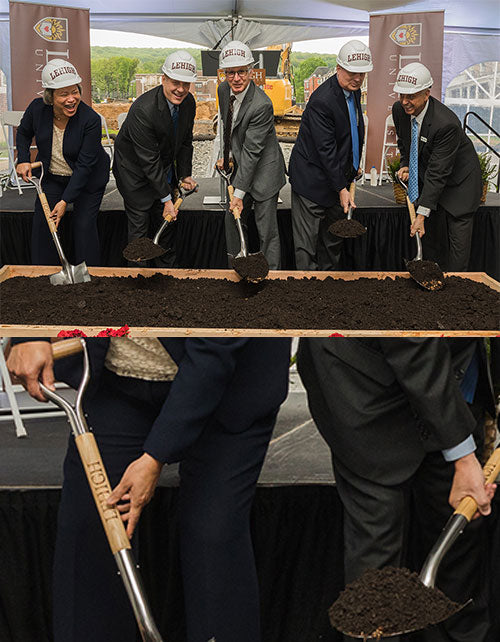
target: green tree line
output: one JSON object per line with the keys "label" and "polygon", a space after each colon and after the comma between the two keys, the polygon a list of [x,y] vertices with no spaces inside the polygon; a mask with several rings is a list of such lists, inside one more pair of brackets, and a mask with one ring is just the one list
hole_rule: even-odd
{"label": "green tree line", "polygon": [[[161,67],[166,57],[177,48],[160,48],[104,47],[93,46],[91,50],[92,90],[93,99],[98,101],[108,97],[125,99],[135,96],[135,88],[134,77],[136,73],[161,73]],[[297,102],[304,102],[303,81],[310,76],[317,66],[336,66],[336,54],[317,54],[301,52],[291,52],[291,62],[294,75],[294,82]],[[201,49],[188,48],[189,53],[195,58],[198,68],[201,68]]]}

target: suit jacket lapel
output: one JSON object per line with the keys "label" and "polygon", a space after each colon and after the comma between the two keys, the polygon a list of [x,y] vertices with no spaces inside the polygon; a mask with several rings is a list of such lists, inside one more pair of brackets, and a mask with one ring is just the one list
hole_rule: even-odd
{"label": "suit jacket lapel", "polygon": [[243,117],[248,109],[252,101],[255,91],[255,84],[253,80],[252,80],[249,85],[247,92],[238,112],[237,118],[233,125],[233,132],[241,121]]}
{"label": "suit jacket lapel", "polygon": [[434,110],[434,106],[432,96],[429,99],[429,105],[421,126],[420,131],[418,149],[419,156],[420,155],[423,147],[427,141],[429,135],[429,131],[432,124],[433,114]]}

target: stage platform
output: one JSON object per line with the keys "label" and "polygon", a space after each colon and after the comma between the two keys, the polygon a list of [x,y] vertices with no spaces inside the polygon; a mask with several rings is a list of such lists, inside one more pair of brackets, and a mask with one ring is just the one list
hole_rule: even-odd
{"label": "stage platform", "polygon": [[[367,183],[357,186],[356,197],[357,207],[355,216],[367,229],[367,233],[358,239],[344,240],[340,270],[364,270],[397,271],[404,270],[404,258],[412,258],[415,254],[415,244],[408,234],[409,220],[406,206],[395,204],[391,183],[373,187]],[[176,225],[176,240],[177,268],[219,269],[228,267],[224,233],[224,205],[203,205],[203,198],[220,196],[220,180],[216,178],[201,178],[199,192],[189,196],[182,205]],[[30,248],[33,204],[36,196],[35,189],[26,189],[22,195],[10,188],[0,199],[1,264],[31,264]],[[485,205],[480,206],[475,216],[471,258],[469,270],[483,272],[500,281],[500,194],[489,192]],[[127,242],[127,223],[122,200],[112,177],[106,190],[98,220],[99,235],[101,242],[102,265],[106,267],[121,267],[127,264],[121,253]],[[291,198],[290,184],[285,184],[280,193],[281,202],[278,206],[278,221],[281,243],[282,269],[295,270],[290,208]],[[69,261],[73,263],[71,213],[67,214],[61,223],[60,236]],[[250,252],[258,250],[258,235],[251,216],[248,222]],[[152,237],[156,230],[151,229]]]}
{"label": "stage platform", "polygon": [[[305,393],[296,372],[291,370],[289,395],[281,408],[258,486],[252,514],[252,532],[261,591],[263,642],[341,642],[342,637],[330,628],[326,611],[343,587],[342,546],[342,511],[332,474],[329,450],[316,429],[308,411]],[[46,417],[47,405],[34,402],[16,387],[23,413],[37,413],[36,418],[26,420],[28,438],[16,439],[13,422],[5,419],[0,424],[0,641],[5,642],[51,642],[51,598],[50,579],[63,460],[69,429],[65,417]],[[185,642],[182,588],[178,558],[177,515],[178,487],[177,468],[173,466],[165,469],[154,498],[141,517],[139,558],[147,591],[160,630],[167,642]],[[489,524],[487,557],[493,572],[489,579],[491,603],[495,605],[500,589],[500,503],[497,499]],[[481,642],[497,642],[500,636],[500,615],[495,612],[489,638]],[[6,397],[0,393],[0,416],[5,415]],[[416,553],[413,566],[418,569],[422,563]],[[63,395],[73,395],[69,389]],[[418,550],[416,539],[412,546]]]}

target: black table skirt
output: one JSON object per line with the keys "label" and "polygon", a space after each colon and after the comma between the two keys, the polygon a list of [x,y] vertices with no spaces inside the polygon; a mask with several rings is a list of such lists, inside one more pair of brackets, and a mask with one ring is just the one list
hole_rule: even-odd
{"label": "black table skirt", "polygon": [[[367,208],[357,207],[356,217],[368,230],[361,238],[345,240],[341,268],[345,270],[371,270],[392,271],[405,270],[403,258],[413,258],[416,252],[414,241],[408,236],[408,216],[405,208]],[[180,212],[176,228],[176,246],[178,267],[212,269],[227,267],[224,231],[224,215],[222,211],[193,211],[185,210]],[[493,206],[482,206],[475,215],[470,270],[484,272],[500,281],[500,208]],[[0,217],[1,245],[1,260],[3,264],[30,264],[30,246],[32,219],[32,212],[1,212]],[[122,252],[127,243],[126,218],[124,211],[106,211],[99,214],[98,223],[102,254],[102,265],[110,267],[121,267],[126,265]],[[277,212],[282,248],[282,269],[295,269],[291,227],[290,210],[284,209]],[[60,237],[69,261],[74,262],[72,256],[72,235],[71,214],[61,222]],[[250,252],[257,249],[258,239],[254,222],[249,220],[249,240]]]}

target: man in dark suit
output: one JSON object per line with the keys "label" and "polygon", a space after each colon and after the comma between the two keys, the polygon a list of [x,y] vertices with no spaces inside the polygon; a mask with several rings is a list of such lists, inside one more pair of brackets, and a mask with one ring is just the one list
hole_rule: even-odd
{"label": "man in dark suit", "polygon": [[453,112],[430,94],[433,81],[429,70],[420,63],[411,63],[400,70],[393,90],[399,94],[399,102],[394,103],[392,113],[401,154],[401,168],[398,173],[401,179],[408,182],[410,200],[417,206],[415,223],[411,227],[411,234],[426,235],[423,241],[424,257],[439,263],[442,268],[451,271],[467,271],[470,255],[474,213],[479,206],[482,189],[481,171],[477,155],[472,143],[462,128],[459,120]]}
{"label": "man in dark suit", "polygon": [[[192,177],[192,135],[196,106],[194,97],[190,92],[190,84],[196,81],[196,62],[188,52],[181,50],[169,55],[165,60],[161,85],[141,95],[132,105],[116,138],[113,170],[118,188],[124,200],[128,223],[128,240],[147,237],[152,227],[155,231],[169,214],[175,220],[177,213],[174,208],[173,190],[180,179],[190,190],[197,185]],[[157,266],[170,267],[175,266],[174,235],[174,226],[168,226],[160,243],[168,251],[156,260]]]}
{"label": "man in dark suit", "polygon": [[[344,541],[345,581],[350,583],[369,568],[409,565],[408,550],[411,532],[418,539],[420,559],[413,558],[415,571],[419,569],[451,513],[448,501],[455,507],[466,494],[474,496],[483,515],[489,514],[494,486],[485,487],[480,463],[473,452],[482,450],[484,410],[496,414],[482,339],[301,339],[298,355],[298,369],[307,390],[309,405],[315,423],[331,449],[337,489],[344,508]],[[484,642],[489,623],[485,588],[484,520],[476,520],[469,525],[441,563],[436,585],[449,597],[461,603],[473,595],[475,607],[422,637],[425,641]]]}
{"label": "man in dark suit", "polygon": [[[143,507],[151,498],[163,466],[180,461],[179,519],[181,564],[185,599],[188,642],[257,642],[261,639],[258,588],[249,525],[249,515],[254,491],[280,405],[287,395],[290,339],[135,339],[87,340],[92,378],[83,403],[114,490],[108,502],[122,501],[121,511],[131,537]],[[136,624],[98,518],[72,436],[65,462],[65,475],[60,507],[54,569],[54,625],[56,642],[136,642]],[[50,346],[46,341],[29,341],[14,346],[8,360],[11,372],[20,378],[32,396],[44,400],[37,380],[52,388],[54,379]],[[56,378],[77,387],[81,375],[81,354],[56,363]]]}
{"label": "man in dark suit", "polygon": [[297,140],[292,152],[289,165],[289,178],[292,188],[292,220],[296,265],[298,270],[338,270],[342,240],[329,234],[328,227],[337,220],[344,217],[350,206],[356,207],[349,193],[350,184],[358,174],[364,138],[364,125],[360,102],[361,94],[360,89],[366,73],[373,69],[370,50],[360,41],[354,40],[345,44],[339,52],[337,59],[337,71],[314,91],[310,98],[303,115]]}
{"label": "man in dark suit", "polygon": [[[246,218],[253,205],[256,225],[260,242],[260,249],[267,259],[270,269],[279,269],[281,262],[280,242],[277,218],[277,206],[279,191],[285,183],[285,161],[276,135],[272,102],[262,89],[256,86],[252,78],[253,55],[247,45],[238,41],[231,41],[223,48],[220,55],[220,68],[225,70],[226,80],[217,88],[222,125],[223,157],[217,161],[222,166],[232,158],[235,167],[232,180],[235,190],[229,209],[238,208],[243,214],[244,231]],[[227,252],[234,256],[240,251],[240,241],[233,215],[228,213],[225,220]]]}

